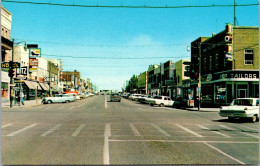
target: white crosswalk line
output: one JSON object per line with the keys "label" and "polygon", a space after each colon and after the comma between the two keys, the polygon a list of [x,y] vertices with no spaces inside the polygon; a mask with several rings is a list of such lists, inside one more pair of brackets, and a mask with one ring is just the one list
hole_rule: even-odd
{"label": "white crosswalk line", "polygon": [[241,132],[241,133],[252,137],[259,138],[259,136],[253,135],[245,132]]}
{"label": "white crosswalk line", "polygon": [[42,136],[46,136],[56,130],[62,125],[60,124],[57,125],[46,132],[41,135]]}
{"label": "white crosswalk line", "polygon": [[158,126],[154,124],[151,124],[153,127],[160,131],[163,135],[168,136],[170,137],[171,135],[162,129]]}
{"label": "white crosswalk line", "polygon": [[235,130],[233,129],[223,125],[218,125],[229,130],[233,130],[231,131]]}
{"label": "white crosswalk line", "polygon": [[190,133],[198,137],[203,137],[203,136],[197,133],[192,131],[189,129],[182,126],[178,124],[174,124],[177,126]]}
{"label": "white crosswalk line", "polygon": [[232,138],[231,137],[225,134],[221,133],[217,131],[211,131],[209,128],[199,125],[198,126],[203,129],[208,130],[219,135],[221,135],[228,138]]}
{"label": "white crosswalk line", "polygon": [[81,124],[78,128],[72,135],[74,137],[76,137],[84,127],[85,125],[86,124]]}
{"label": "white crosswalk line", "polygon": [[19,130],[7,135],[8,136],[13,136],[19,133],[29,129],[30,128],[34,127],[38,124],[33,124],[31,125],[30,125]]}
{"label": "white crosswalk line", "polygon": [[2,128],[3,129],[4,128],[12,125],[12,123],[8,123],[10,124],[3,125]]}
{"label": "white crosswalk line", "polygon": [[129,123],[129,124],[135,135],[136,136],[140,136],[140,134],[138,130],[136,128],[132,123]]}

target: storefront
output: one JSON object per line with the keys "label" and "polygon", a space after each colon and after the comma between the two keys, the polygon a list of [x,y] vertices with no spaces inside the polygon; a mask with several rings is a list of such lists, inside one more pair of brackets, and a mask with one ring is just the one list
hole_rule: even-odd
{"label": "storefront", "polygon": [[204,77],[204,81],[202,81],[202,85],[201,94],[202,105],[209,105],[214,104],[215,106],[226,105],[230,104],[233,99],[237,98],[254,97],[259,98],[259,71],[251,70],[235,70],[231,71],[227,71],[219,73],[215,73],[211,76]]}
{"label": "storefront", "polygon": [[10,81],[10,77],[8,76],[8,72],[1,71],[1,97],[4,99],[8,99],[9,101],[9,89],[10,89],[9,85]]}

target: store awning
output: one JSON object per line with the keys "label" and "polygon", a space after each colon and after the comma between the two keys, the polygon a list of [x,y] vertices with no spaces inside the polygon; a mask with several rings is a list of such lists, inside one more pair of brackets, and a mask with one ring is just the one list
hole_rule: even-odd
{"label": "store awning", "polygon": [[[31,82],[32,84],[35,88],[35,89],[40,90],[42,90],[41,86],[36,82]],[[37,87],[38,87],[38,88],[37,89]]]}
{"label": "store awning", "polygon": [[49,85],[45,83],[44,82],[45,87],[49,90]]}
{"label": "store awning", "polygon": [[34,87],[32,83],[31,85],[31,81],[24,80],[25,83],[29,89],[35,89],[35,87]]}
{"label": "store awning", "polygon": [[48,90],[48,88],[43,84],[45,83],[39,83],[43,90]]}

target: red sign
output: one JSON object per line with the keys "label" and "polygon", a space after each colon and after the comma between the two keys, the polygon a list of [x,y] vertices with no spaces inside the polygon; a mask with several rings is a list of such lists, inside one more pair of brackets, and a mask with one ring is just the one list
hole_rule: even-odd
{"label": "red sign", "polygon": [[29,66],[34,66],[38,67],[38,59],[31,59],[30,57],[29,62]]}

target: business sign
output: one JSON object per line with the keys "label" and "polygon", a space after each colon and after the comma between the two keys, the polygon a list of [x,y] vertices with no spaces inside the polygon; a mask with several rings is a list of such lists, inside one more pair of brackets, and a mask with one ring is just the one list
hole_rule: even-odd
{"label": "business sign", "polygon": [[29,66],[34,66],[38,67],[39,60],[37,59],[31,59],[30,57],[29,62]]}
{"label": "business sign", "polygon": [[29,72],[36,72],[38,68],[29,68]]}
{"label": "business sign", "polygon": [[18,71],[16,71],[17,75],[27,75],[28,71],[27,66],[25,67],[17,68],[16,70]]}
{"label": "business sign", "polygon": [[41,49],[39,48],[30,48],[29,51],[29,58],[34,58],[41,57]]}
{"label": "business sign", "polygon": [[225,56],[226,60],[229,61],[233,61],[233,57],[232,54],[228,53],[226,53]]}
{"label": "business sign", "polygon": [[13,64],[12,68],[20,68],[20,62],[3,62],[1,64],[2,69],[3,68],[9,68],[11,64],[12,63]]}

